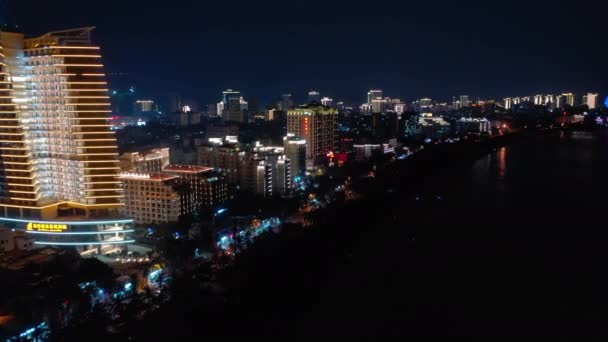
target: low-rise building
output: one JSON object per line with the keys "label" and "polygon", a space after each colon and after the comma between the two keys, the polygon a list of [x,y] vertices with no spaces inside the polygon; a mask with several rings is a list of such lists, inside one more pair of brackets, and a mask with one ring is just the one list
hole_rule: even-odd
{"label": "low-rise building", "polygon": [[192,212],[192,208],[190,194],[184,187],[180,187],[179,177],[170,175],[154,174],[122,173],[120,179],[123,184],[125,196],[125,205],[123,209],[125,215],[133,218],[136,224],[158,224],[172,222],[178,222],[180,217],[184,215]]}
{"label": "low-rise building", "polygon": [[368,159],[375,155],[376,154],[381,154],[383,150],[383,146],[380,144],[366,144],[358,145],[354,144],[353,147],[355,155],[355,160],[363,160]]}
{"label": "low-rise building", "polygon": [[463,117],[455,122],[455,126],[456,132],[460,134],[471,133],[486,133],[490,132],[491,128],[490,122],[485,118],[469,118]]}
{"label": "low-rise building", "polygon": [[418,120],[418,124],[421,133],[425,139],[439,139],[447,137],[449,134],[451,125],[441,117],[434,116],[430,113],[421,114]]}
{"label": "low-rise building", "polygon": [[124,187],[125,201],[124,214],[135,219],[135,224],[157,224],[173,222],[177,222],[184,216],[196,213],[203,207],[212,207],[222,203],[228,199],[229,195],[228,187],[223,176],[209,168],[190,165],[169,165],[164,168],[162,173],[122,173],[120,177]]}
{"label": "low-rise building", "polygon": [[229,189],[224,177],[212,168],[192,165],[170,165],[164,168],[163,172],[169,175],[178,176],[181,184],[187,185],[192,197],[192,204],[196,209],[205,206],[210,207],[215,206],[224,202],[229,198]]}
{"label": "low-rise building", "polygon": [[35,248],[34,239],[31,235],[29,235],[25,232],[4,227],[0,227],[0,253],[8,252],[16,250],[21,251],[27,251],[31,250]]}

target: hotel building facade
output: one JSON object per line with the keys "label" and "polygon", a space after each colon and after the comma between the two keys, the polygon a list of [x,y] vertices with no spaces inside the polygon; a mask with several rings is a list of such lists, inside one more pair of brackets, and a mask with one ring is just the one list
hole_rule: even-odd
{"label": "hotel building facade", "polygon": [[334,151],[336,144],[336,135],[338,111],[336,109],[315,104],[311,104],[290,109],[287,113],[287,132],[292,134],[306,141],[306,158],[308,162],[312,162],[316,157]]}
{"label": "hotel building facade", "polygon": [[225,202],[229,197],[228,187],[223,176],[209,168],[189,165],[169,165],[160,173],[143,173],[123,172],[120,177],[125,190],[125,206],[123,210],[124,214],[135,219],[135,224],[139,225],[146,224],[160,224],[177,222],[187,215],[196,214],[202,207],[213,208]]}
{"label": "hotel building facade", "polygon": [[0,31],[0,224],[31,233],[36,237],[36,244],[89,247],[98,245],[99,249],[134,242],[127,237],[133,221],[119,216],[123,196],[119,174],[120,170],[116,138],[109,122],[110,104],[99,47],[91,43],[91,27],[71,30],[51,32],[35,38],[26,38],[23,33]]}

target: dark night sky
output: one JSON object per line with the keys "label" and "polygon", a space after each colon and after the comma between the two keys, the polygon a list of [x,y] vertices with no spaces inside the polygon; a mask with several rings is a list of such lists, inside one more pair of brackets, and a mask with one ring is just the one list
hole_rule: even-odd
{"label": "dark night sky", "polygon": [[[107,72],[127,72],[130,76],[123,82],[136,85],[140,93],[162,99],[172,90],[206,103],[216,102],[224,88],[240,89],[246,97],[257,96],[264,104],[284,92],[292,92],[302,100],[306,91],[313,88],[328,96],[349,102],[362,103],[368,88],[382,88],[387,96],[410,100],[425,96],[443,100],[462,93],[485,98],[568,91],[608,93],[608,73],[606,65],[608,27],[602,2],[582,0],[563,5],[555,1],[388,1],[384,0],[368,1],[232,1],[56,0],[51,2],[12,0],[11,6],[19,24],[29,33],[36,34],[50,30],[93,25],[98,26],[94,38],[102,46]],[[37,11],[30,10],[34,3]]]}

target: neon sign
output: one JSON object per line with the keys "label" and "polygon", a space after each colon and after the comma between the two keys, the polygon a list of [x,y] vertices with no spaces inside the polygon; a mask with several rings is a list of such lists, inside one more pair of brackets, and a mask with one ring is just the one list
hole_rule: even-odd
{"label": "neon sign", "polygon": [[28,231],[49,232],[63,232],[67,230],[68,229],[68,225],[64,224],[55,224],[37,223],[29,222],[26,227],[27,232]]}

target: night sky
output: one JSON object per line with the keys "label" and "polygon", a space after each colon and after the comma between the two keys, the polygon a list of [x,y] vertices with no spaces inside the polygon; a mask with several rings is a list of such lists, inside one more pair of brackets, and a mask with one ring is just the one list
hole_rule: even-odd
{"label": "night sky", "polygon": [[164,100],[169,92],[178,92],[203,104],[217,102],[224,88],[240,89],[246,97],[255,96],[264,104],[286,92],[293,92],[300,101],[310,88],[318,89],[323,96],[358,104],[364,101],[366,91],[371,88],[382,88],[387,96],[398,97],[408,101],[421,97],[448,100],[454,95],[467,94],[473,97],[497,98],[572,91],[580,94],[588,90],[608,94],[608,73],[606,64],[608,27],[602,1],[574,1],[565,5],[555,1],[369,1],[233,1],[56,0],[51,2],[12,0],[11,6],[18,23],[30,35],[52,30],[84,26],[98,26],[93,39],[102,46],[107,72],[130,74],[122,79],[111,79],[111,88],[134,84],[142,96]]}

